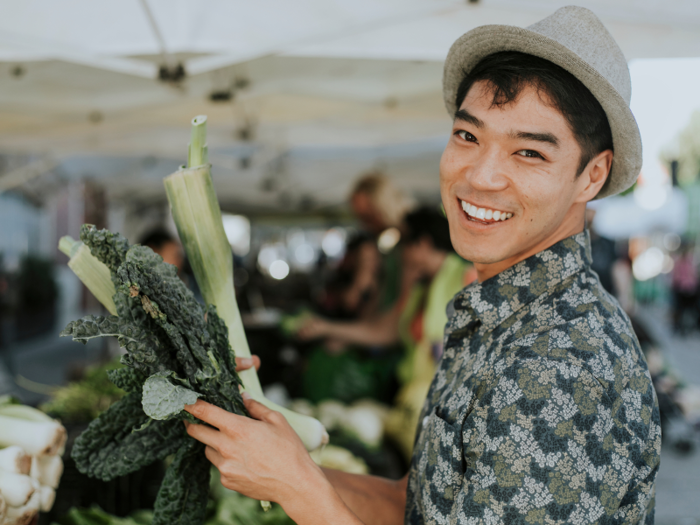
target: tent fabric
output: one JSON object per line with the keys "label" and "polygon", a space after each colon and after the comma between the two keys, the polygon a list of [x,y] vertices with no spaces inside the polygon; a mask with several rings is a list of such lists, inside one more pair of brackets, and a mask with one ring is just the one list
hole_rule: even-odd
{"label": "tent fabric", "polygon": [[[366,169],[379,168],[398,178],[410,192],[436,193],[437,160],[449,134],[449,121],[441,101],[442,62],[453,40],[471,28],[490,23],[526,26],[568,3],[554,0],[458,0],[258,0],[128,0],[93,2],[86,0],[27,0],[0,5],[0,153],[38,156],[37,166],[58,166],[64,177],[95,176],[117,195],[151,199],[164,198],[158,177],[151,173],[149,159],[176,165],[184,159],[191,117],[201,113],[209,115],[210,156],[217,174],[217,190],[223,199],[272,209],[285,203],[315,202],[319,207],[343,201],[354,177]],[[592,0],[577,2],[597,13],[619,42],[627,58],[700,56],[700,4],[695,0],[639,1],[631,0]],[[172,71],[180,63],[186,76],[177,83],[158,80],[162,65]],[[3,186],[0,173],[0,192],[38,175],[36,169],[17,175]],[[90,173],[73,170],[83,161],[92,165]]]}

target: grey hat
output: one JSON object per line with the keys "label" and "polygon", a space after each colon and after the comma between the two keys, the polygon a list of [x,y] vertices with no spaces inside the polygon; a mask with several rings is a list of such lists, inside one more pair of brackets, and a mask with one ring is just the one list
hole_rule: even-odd
{"label": "grey hat", "polygon": [[453,117],[457,109],[456,100],[458,88],[464,76],[483,58],[494,53],[504,51],[518,51],[546,59],[571,73],[585,85],[599,102],[607,116],[613,137],[614,159],[608,179],[596,198],[601,198],[619,193],[630,187],[636,180],[642,165],[642,144],[638,127],[629,106],[631,95],[631,81],[626,59],[612,36],[592,11],[581,7],[570,6],[559,9],[548,17],[526,28],[502,25],[487,25],[476,28],[466,33],[452,45],[445,62],[443,81],[443,96],[448,113]]}

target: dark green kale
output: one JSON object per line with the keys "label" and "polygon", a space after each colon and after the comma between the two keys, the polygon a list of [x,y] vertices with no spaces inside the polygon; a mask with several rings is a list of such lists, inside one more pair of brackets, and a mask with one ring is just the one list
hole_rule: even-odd
{"label": "dark green kale", "polygon": [[205,446],[197,441],[189,439],[177,452],[173,461],[168,468],[156,500],[152,525],[186,525],[204,523],[209,487],[211,466],[204,453]]}
{"label": "dark green kale", "polygon": [[182,409],[199,397],[230,412],[247,415],[239,390],[240,380],[235,370],[235,358],[228,341],[228,330],[213,306],[201,305],[178,277],[176,268],[163,262],[162,258],[145,246],[130,246],[122,236],[84,225],[80,238],[90,249],[92,254],[110,269],[116,292],[114,298],[118,316],[91,316],[69,323],[61,334],[83,343],[95,337],[115,336],[127,353],[121,359],[127,368],[110,372],[110,379],[129,394],[92,422],[75,443],[72,454],[80,471],[105,480],[134,471],[177,451],[175,460],[168,469],[156,502],[154,523],[198,525],[203,522],[206,506],[210,465],[204,454],[204,447],[186,434],[181,419],[196,420]]}
{"label": "dark green kale", "polygon": [[173,453],[189,440],[181,421],[152,421],[143,411],[141,404],[141,395],[137,393],[128,395],[112,406],[98,418],[92,421],[85,432],[76,440],[72,452],[72,457],[81,472],[90,476],[107,481],[140,469]]}
{"label": "dark green kale", "polygon": [[107,371],[107,376],[114,385],[128,393],[142,393],[143,386],[148,376],[142,372],[133,368],[126,367],[116,369]]}
{"label": "dark green kale", "polygon": [[102,262],[109,268],[111,272],[116,272],[119,267],[125,260],[129,246],[128,240],[118,233],[112,233],[105,229],[98,231],[94,225],[85,224],[81,227],[80,240],[90,248],[92,255]]}

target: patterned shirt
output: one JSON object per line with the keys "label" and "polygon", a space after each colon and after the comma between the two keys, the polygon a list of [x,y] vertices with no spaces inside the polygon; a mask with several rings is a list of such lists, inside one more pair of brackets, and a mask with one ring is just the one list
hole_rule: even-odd
{"label": "patterned shirt", "polygon": [[659,465],[661,438],[658,405],[645,359],[625,313],[600,284],[597,275],[592,272],[589,235],[586,231],[564,240],[482,283],[474,283],[457,294],[451,304],[445,336],[445,349],[421,415],[409,477],[406,512],[406,524],[523,524],[654,523],[655,480]]}

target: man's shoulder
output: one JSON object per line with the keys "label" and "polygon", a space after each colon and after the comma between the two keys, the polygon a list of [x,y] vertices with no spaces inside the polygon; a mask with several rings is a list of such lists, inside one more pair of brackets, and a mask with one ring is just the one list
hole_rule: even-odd
{"label": "man's shoulder", "polygon": [[648,390],[652,387],[646,363],[638,341],[628,317],[613,297],[603,289],[595,275],[590,272],[583,272],[574,279],[561,285],[532,305],[527,314],[513,324],[511,336],[506,339],[502,352],[504,363],[509,362],[512,366],[519,367],[527,363],[541,362],[549,367],[559,368],[565,376],[584,374],[593,378],[608,396],[616,398],[632,384],[633,388]]}

